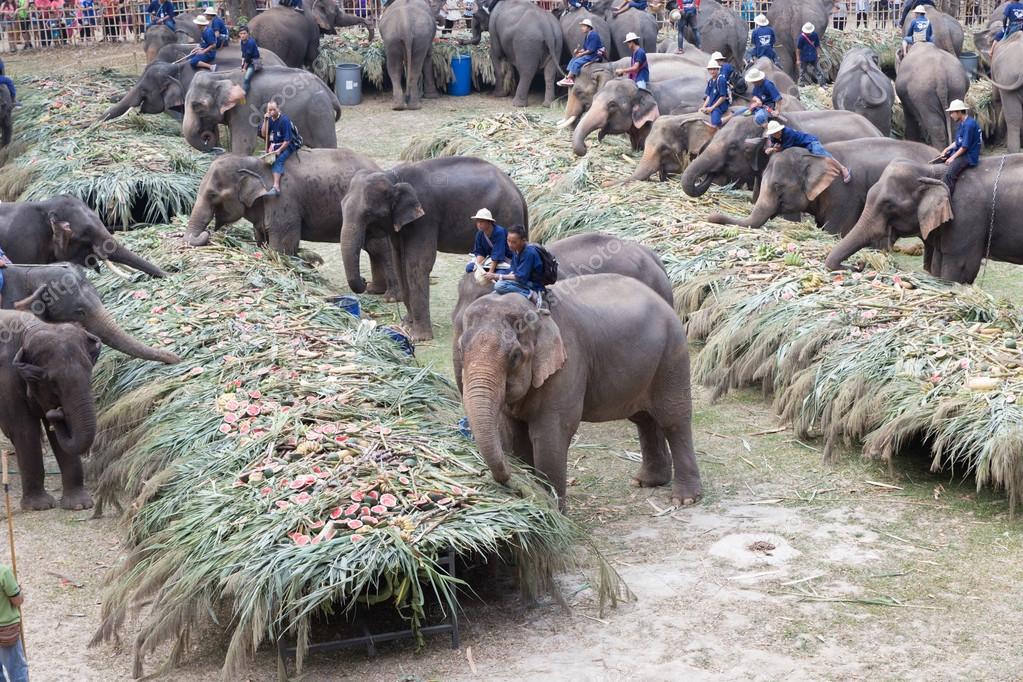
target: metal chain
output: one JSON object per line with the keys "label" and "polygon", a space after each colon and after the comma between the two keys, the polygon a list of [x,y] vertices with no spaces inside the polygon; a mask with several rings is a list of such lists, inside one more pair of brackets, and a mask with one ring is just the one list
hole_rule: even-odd
{"label": "metal chain", "polygon": [[996,201],[997,197],[998,184],[1004,165],[1005,160],[1007,155],[1001,155],[999,168],[994,182],[992,194],[992,200],[985,258],[981,279],[986,275],[986,271],[990,258],[991,246],[993,235],[995,220]]}

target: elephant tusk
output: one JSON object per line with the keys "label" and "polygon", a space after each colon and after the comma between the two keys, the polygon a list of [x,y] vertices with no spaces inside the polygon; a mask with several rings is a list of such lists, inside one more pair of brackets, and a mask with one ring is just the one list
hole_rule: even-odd
{"label": "elephant tusk", "polygon": [[556,127],[559,129],[562,129],[569,126],[578,118],[574,115],[566,118],[559,122]]}
{"label": "elephant tusk", "polygon": [[105,262],[109,269],[117,276],[127,281],[131,281],[131,274],[122,269],[113,262],[107,259]]}

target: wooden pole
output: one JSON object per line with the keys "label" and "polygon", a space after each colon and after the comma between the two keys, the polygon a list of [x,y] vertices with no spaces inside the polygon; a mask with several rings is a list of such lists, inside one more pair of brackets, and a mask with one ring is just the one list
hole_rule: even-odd
{"label": "wooden pole", "polygon": [[[16,580],[18,575],[15,546],[13,520],[10,495],[8,461],[9,452],[5,450],[0,455],[0,473],[2,473],[2,481],[8,530],[8,536],[10,549],[12,570]],[[19,622],[19,626],[23,653],[27,662],[27,649],[25,641],[24,628],[24,617],[22,612]]]}

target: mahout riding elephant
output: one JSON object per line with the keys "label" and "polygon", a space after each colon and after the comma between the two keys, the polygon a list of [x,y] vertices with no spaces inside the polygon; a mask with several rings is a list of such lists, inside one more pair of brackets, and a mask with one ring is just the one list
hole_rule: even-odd
{"label": "mahout riding elephant", "polygon": [[69,262],[98,269],[101,262],[122,264],[157,278],[165,277],[166,273],[161,268],[139,256],[118,242],[108,230],[96,212],[79,198],[63,195],[40,201],[8,202],[0,203],[0,247],[12,262],[20,264],[46,264],[58,262]]}
{"label": "mahout riding elephant", "polygon": [[[737,68],[742,67],[749,28],[738,12],[714,0],[702,0],[697,17],[697,27],[700,32],[701,41],[700,50],[709,54],[718,51],[725,57],[725,61]],[[692,50],[693,36],[691,26],[685,28],[686,55]],[[708,61],[704,59],[701,67]]]}
{"label": "mahout riding elephant", "polygon": [[265,48],[277,54],[286,65],[294,68],[311,67],[319,56],[319,43],[322,34],[334,34],[338,28],[361,25],[367,29],[369,42],[373,42],[374,28],[362,18],[344,13],[336,2],[329,0],[314,0],[304,5],[304,12],[297,12],[290,7],[273,6],[250,20],[249,27],[261,50]]}
{"label": "mahout riding elephant", "polygon": [[414,338],[420,340],[432,339],[429,279],[438,252],[466,254],[473,248],[476,230],[470,218],[481,208],[488,208],[500,225],[520,224],[528,228],[528,213],[524,198],[508,175],[489,162],[471,157],[442,157],[416,163],[403,164],[385,172],[363,170],[355,173],[342,202],[343,226],[341,237],[343,263],[350,288],[357,293],[365,291],[367,286],[360,273],[359,255],[369,239],[386,235],[391,240],[392,258],[408,315],[407,323]]}
{"label": "mahout riding elephant", "polygon": [[563,48],[561,57],[562,63],[566,64],[572,58],[574,51],[582,46],[583,38],[580,22],[585,19],[590,20],[599,36],[604,46],[608,56],[612,54],[610,42],[611,38],[610,28],[607,22],[602,16],[583,9],[572,11],[561,11],[559,18],[563,41]]}
{"label": "mahout riding elephant", "polygon": [[694,112],[703,104],[706,79],[687,76],[664,81],[650,82],[647,90],[639,88],[632,79],[621,77],[607,82],[597,93],[590,108],[576,126],[573,138],[573,151],[578,156],[584,156],[587,152],[586,139],[593,131],[598,130],[598,140],[609,134],[628,134],[634,150],[641,149],[652,124],[660,115],[672,112]]}
{"label": "mahout riding elephant", "polygon": [[795,63],[795,53],[796,43],[801,33],[802,26],[806,23],[811,23],[820,37],[823,38],[828,26],[833,5],[833,0],[774,0],[766,14],[771,26],[776,34],[775,50],[780,68],[791,78],[796,79],[798,75]]}
{"label": "mahout riding elephant", "polygon": [[998,90],[1004,119],[1006,124],[1006,145],[1010,153],[1020,153],[1021,122],[1023,124],[1023,32],[1017,31],[1008,38],[1000,42],[991,64],[991,80]]}
{"label": "mahout riding elephant", "polygon": [[379,29],[384,45],[388,74],[391,80],[393,100],[392,110],[420,109],[420,78],[427,98],[438,97],[433,66],[432,51],[436,28],[437,10],[426,0],[393,0],[381,16],[379,22]]}
{"label": "mahout riding elephant", "polygon": [[905,139],[927,143],[940,149],[945,147],[952,140],[953,130],[946,110],[953,99],[965,99],[970,84],[968,74],[954,55],[929,43],[920,43],[912,46],[900,65],[895,84],[895,88],[905,113]]}
{"label": "mahout riding elephant", "polygon": [[[196,71],[187,62],[173,63],[192,48],[193,44],[175,44],[161,49],[160,58],[147,65],[135,85],[98,120],[103,121],[119,117],[132,108],[137,108],[142,114],[158,114],[167,111],[183,112],[184,100]],[[239,68],[241,64],[240,51],[235,45],[218,50],[217,58],[218,70],[225,71]],[[279,57],[270,51],[261,48],[260,54],[264,66],[285,66]],[[176,58],[172,56],[180,52]]]}
{"label": "mahout riding elephant", "polygon": [[30,312],[46,322],[73,322],[79,324],[112,348],[133,357],[170,364],[178,363],[181,359],[172,352],[147,346],[131,336],[120,327],[103,305],[98,293],[78,266],[64,263],[47,265],[8,265],[4,270],[5,284],[0,304],[4,310],[18,310]]}
{"label": "mahout riding elephant", "polygon": [[[653,250],[639,243],[598,232],[590,232],[571,236],[544,245],[559,262],[557,287],[565,291],[572,285],[565,286],[565,280],[583,275],[609,273],[631,277],[647,285],[670,305],[674,305],[673,289],[661,259]],[[494,284],[488,281],[479,282],[473,273],[468,273],[459,281],[457,301],[452,313],[454,343],[461,334],[461,316],[467,306],[477,299],[494,291]],[[461,386],[461,367],[455,365],[455,381]]]}
{"label": "mahout riding elephant", "polygon": [[[608,82],[616,78],[615,69],[626,68],[631,61],[627,57],[614,62],[592,63],[585,65],[575,79],[575,85],[569,89],[564,117],[559,126],[564,127],[576,123],[590,107],[597,92]],[[698,66],[682,56],[663,54],[649,54],[648,59],[651,76],[650,83],[668,80],[685,76],[706,78],[706,60]]]}
{"label": "mahout riding elephant", "polygon": [[974,45],[976,52],[980,57],[983,64],[988,65],[990,61],[990,54],[993,43],[996,36],[1002,29],[1002,25],[1005,7],[1009,4],[1008,1],[1002,3],[992,10],[980,29],[973,32]]}
{"label": "mahout riding elephant", "polygon": [[81,457],[91,449],[97,430],[97,419],[91,384],[92,370],[102,347],[100,339],[75,324],[53,324],[42,321],[28,313],[0,309],[0,390],[5,398],[0,402],[0,429],[15,448],[22,487],[21,508],[25,510],[43,510],[55,507],[57,502],[45,489],[42,437],[45,432],[61,472],[62,486],[61,508],[73,510],[91,508],[94,502],[85,487]]}
{"label": "mahout riding elephant", "polygon": [[631,57],[631,53],[624,41],[628,33],[634,33],[640,37],[640,47],[650,54],[656,53],[658,48],[657,41],[658,26],[656,18],[646,11],[630,8],[616,17],[607,17],[611,34],[610,55],[616,59]]}
{"label": "mahout riding elephant", "polygon": [[539,312],[523,295],[490,293],[466,307],[453,356],[454,365],[461,368],[462,402],[479,449],[496,482],[505,483],[511,478],[504,452],[509,450],[548,479],[563,509],[565,505],[567,451],[581,421],[603,422],[627,418],[638,426],[643,462],[633,481],[641,486],[660,486],[672,481],[671,502],[676,505],[693,504],[703,493],[693,447],[689,356],[685,330],[672,307],[648,287],[635,279],[615,274],[594,274],[568,279],[569,291],[562,291],[556,283],[549,291],[550,314]]}
{"label": "mahout riding elephant", "polygon": [[[215,230],[244,218],[253,224],[256,241],[288,255],[298,254],[300,240],[338,244],[342,233],[341,201],[347,192],[353,175],[362,170],[373,172],[381,170],[370,158],[346,148],[333,149],[301,149],[282,178],[280,197],[266,197],[264,192],[272,186],[272,175],[268,166],[256,157],[236,154],[222,154],[212,162],[200,185],[184,236],[186,242],[193,248],[209,244],[211,220]],[[384,235],[367,235],[366,249],[370,256],[373,279],[367,290],[371,294],[387,294],[388,299],[397,300],[399,290],[396,277],[390,273],[390,242]]]}
{"label": "mahout riding elephant", "polygon": [[760,190],[751,214],[743,218],[736,218],[720,213],[713,213],[706,218],[709,223],[742,225],[758,228],[775,216],[808,213],[814,217],[818,227],[831,234],[846,235],[861,215],[869,189],[878,181],[888,164],[895,159],[910,159],[924,164],[938,155],[938,150],[924,144],[883,138],[870,138],[830,143],[826,149],[851,172],[851,182],[842,182],[840,167],[833,161],[800,148],[792,148],[771,155],[761,178]]}
{"label": "mahout riding elephant", "polygon": [[513,106],[527,107],[529,89],[536,73],[542,69],[545,82],[544,106],[548,106],[554,101],[556,74],[563,73],[559,64],[563,45],[561,28],[556,18],[529,0],[501,0],[491,3],[481,0],[473,16],[473,36],[466,44],[479,45],[483,31],[489,31],[492,59],[496,80],[495,96],[508,97],[509,80],[505,73],[512,68],[518,79],[512,101]]}
{"label": "mahout riding elephant", "polygon": [[887,136],[891,134],[892,112],[895,94],[892,82],[879,68],[877,54],[869,48],[854,48],[845,54],[834,82],[832,93],[833,108],[855,112],[867,118],[883,135]]}
{"label": "mahout riding elephant", "polygon": [[147,57],[147,63],[155,60],[159,52],[164,46],[176,43],[198,43],[201,38],[201,32],[194,20],[198,14],[197,12],[178,13],[175,18],[176,29],[172,31],[169,27],[162,25],[152,25],[146,28],[143,38],[143,49]]}
{"label": "mahout riding elephant", "polygon": [[251,83],[251,89],[246,99],[242,85],[243,75],[240,71],[195,74],[185,98],[182,132],[185,140],[193,147],[201,151],[210,151],[220,146],[219,124],[225,124],[229,127],[232,153],[249,154],[256,146],[267,103],[272,99],[278,102],[283,113],[288,115],[297,127],[307,146],[315,148],[337,148],[335,122],[340,118],[341,108],[336,96],[320,79],[307,71],[283,67],[267,67]]}
{"label": "mahout riding elephant", "polygon": [[[767,162],[767,157],[764,153],[763,129],[755,121],[752,116],[737,116],[728,121],[713,137],[696,158],[688,165],[681,177],[682,190],[691,197],[701,196],[710,187],[711,183],[726,184],[732,182],[752,182],[758,179]],[[814,135],[823,143],[863,138],[882,137],[880,133],[871,123],[861,116],[852,112],[840,111],[803,111],[784,114],[785,124]],[[686,135],[680,131],[684,140]]]}
{"label": "mahout riding elephant", "polygon": [[[824,264],[831,270],[842,268],[842,262],[863,247],[881,240],[895,241],[900,237],[920,236],[924,241],[924,266],[930,274],[954,282],[973,283],[984,259],[1023,264],[1023,240],[1020,235],[1019,215],[1023,215],[1023,194],[1013,191],[1023,183],[1023,154],[982,157],[978,166],[965,170],[958,178],[952,198],[942,178],[947,166],[902,160],[893,161],[868,193],[863,213],[853,228],[832,250]],[[1000,190],[994,192],[996,182]]]}
{"label": "mahout riding elephant", "polygon": [[[931,25],[934,45],[940,49],[957,56],[962,52],[964,37],[963,27],[954,16],[949,15],[934,7],[925,5],[926,16]],[[903,23],[900,36],[905,34],[914,17],[911,13]]]}

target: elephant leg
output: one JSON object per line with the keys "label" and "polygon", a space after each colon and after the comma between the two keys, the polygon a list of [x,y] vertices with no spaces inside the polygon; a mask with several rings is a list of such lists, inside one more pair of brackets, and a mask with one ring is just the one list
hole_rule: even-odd
{"label": "elephant leg", "polygon": [[263,233],[267,235],[267,242],[270,248],[276,251],[290,256],[294,256],[298,254],[301,234],[301,225],[296,225],[289,221],[272,221],[268,220],[269,225],[267,230]]}
{"label": "elephant leg", "polygon": [[66,452],[60,446],[53,432],[46,432],[61,473],[62,483],[62,495],[60,504],[62,508],[76,511],[93,508],[93,499],[85,487],[83,466],[79,455]]}
{"label": "elephant leg", "polygon": [[367,293],[376,295],[383,294],[386,301],[393,302],[401,299],[401,288],[392,255],[390,241],[385,237],[370,236],[366,241],[365,248],[370,257],[371,275],[371,281],[367,289]]}
{"label": "elephant leg", "polygon": [[681,506],[693,504],[702,496],[702,485],[696,460],[692,431],[692,403],[690,385],[689,360],[686,356],[674,366],[664,367],[658,375],[658,382],[652,394],[653,407],[650,411],[655,422],[663,430],[669,446],[674,470],[671,499],[672,505]]}
{"label": "elephant leg", "polygon": [[387,50],[386,63],[388,74],[392,84],[392,109],[397,110],[402,110],[406,109],[405,92],[402,85],[402,81],[404,67],[403,56],[404,50],[400,49],[391,49]]}
{"label": "elephant leg", "polygon": [[517,420],[512,420],[510,426],[512,446],[513,453],[517,458],[530,467],[534,466],[534,455],[532,442],[530,438],[528,424]]}
{"label": "elephant leg", "polygon": [[904,138],[908,141],[913,141],[922,142],[923,138],[920,126],[914,113],[906,109],[904,120]]}
{"label": "elephant leg", "polygon": [[551,107],[555,98],[555,89],[557,78],[557,64],[554,57],[549,57],[546,61],[543,68],[544,72],[545,86],[544,106]]}
{"label": "elephant leg", "polygon": [[1023,118],[1023,93],[1015,92],[1011,93],[1005,93],[1001,98],[1003,114],[1006,122],[1007,134],[1006,139],[1006,143],[1009,153],[1019,153],[1021,146],[1021,121]]}
{"label": "elephant leg", "polygon": [[664,433],[649,414],[644,412],[633,416],[629,420],[637,425],[642,455],[642,464],[638,473],[632,479],[633,483],[640,487],[654,487],[664,485],[672,480],[672,462]]}
{"label": "elephant leg", "polygon": [[424,94],[423,97],[427,99],[435,99],[440,97],[436,82],[436,76],[433,65],[433,51],[432,41],[427,51],[423,64],[422,73]]}
{"label": "elephant leg", "polygon": [[546,477],[558,497],[559,507],[563,510],[565,506],[567,471],[567,453],[572,438],[577,430],[581,417],[581,400],[579,405],[571,410],[574,414],[568,414],[564,411],[556,409],[548,409],[529,423],[529,434],[533,450],[535,470]]}
{"label": "elephant leg", "polygon": [[27,416],[18,422],[17,431],[8,435],[15,449],[22,486],[21,508],[25,510],[44,510],[56,507],[56,499],[45,491],[44,478],[45,473],[41,443],[42,433],[39,419]]}
{"label": "elephant leg", "polygon": [[430,286],[429,279],[436,257],[436,249],[412,249],[403,244],[400,253],[404,255],[396,260],[399,275],[403,280],[402,293],[409,316],[410,331],[415,341],[425,341],[433,338],[430,310]]}
{"label": "elephant leg", "polygon": [[524,107],[528,106],[528,96],[531,84],[540,65],[540,53],[527,52],[520,54],[520,58],[516,61],[515,66],[518,73],[518,79],[515,94],[512,100],[512,105],[518,107]]}

